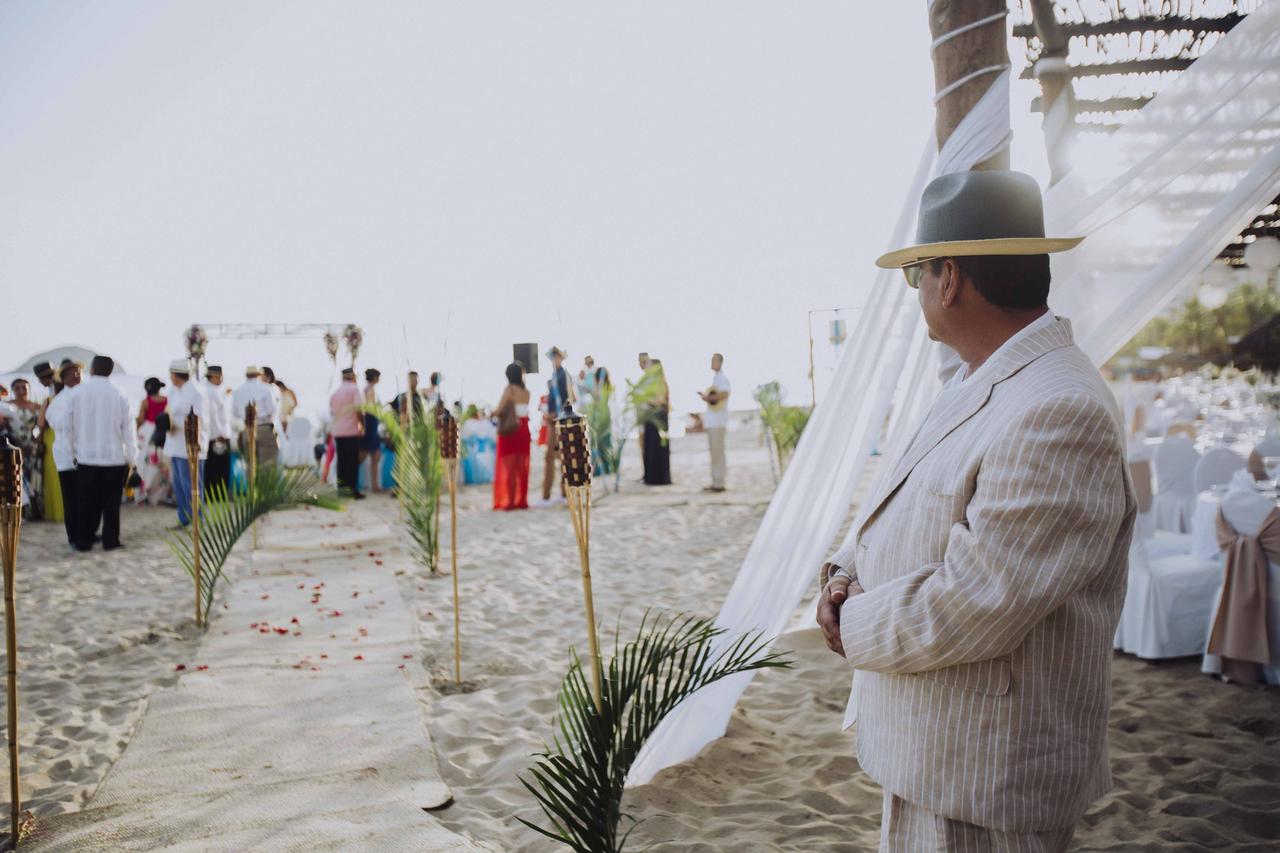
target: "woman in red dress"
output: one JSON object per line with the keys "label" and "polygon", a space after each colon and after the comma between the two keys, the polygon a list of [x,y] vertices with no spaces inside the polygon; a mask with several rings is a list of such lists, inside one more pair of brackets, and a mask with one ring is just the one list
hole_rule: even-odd
{"label": "woman in red dress", "polygon": [[499,435],[497,441],[493,509],[498,510],[528,509],[527,495],[530,465],[531,440],[528,415],[530,393],[525,386],[523,368],[516,362],[506,368],[507,385],[497,407]]}

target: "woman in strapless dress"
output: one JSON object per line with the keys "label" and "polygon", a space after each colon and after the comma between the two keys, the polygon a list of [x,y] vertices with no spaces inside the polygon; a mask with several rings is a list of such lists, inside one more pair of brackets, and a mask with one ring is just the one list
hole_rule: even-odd
{"label": "woman in strapless dress", "polygon": [[527,495],[530,466],[531,439],[528,414],[530,394],[524,383],[524,371],[518,363],[512,363],[506,369],[507,385],[495,411],[498,418],[499,432],[497,441],[493,509],[498,510],[528,509]]}

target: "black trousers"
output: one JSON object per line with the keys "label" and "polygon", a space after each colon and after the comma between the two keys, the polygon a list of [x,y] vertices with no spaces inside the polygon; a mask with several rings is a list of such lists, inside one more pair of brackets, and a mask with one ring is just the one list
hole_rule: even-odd
{"label": "black trousers", "polygon": [[357,482],[359,459],[358,435],[349,437],[335,437],[335,445],[337,461],[337,472],[338,486],[340,490],[358,494]]}
{"label": "black trousers", "polygon": [[120,511],[127,466],[99,466],[81,465],[77,471],[77,491],[79,499],[78,522],[80,528],[77,538],[76,546],[83,551],[91,548],[99,521],[101,522],[103,548],[108,549],[120,546]]}
{"label": "black trousers", "polygon": [[220,455],[214,452],[213,447],[214,442],[210,442],[208,454],[204,464],[204,482],[203,486],[205,495],[209,497],[211,487],[217,487],[218,493],[224,495],[229,493],[230,487],[230,466],[231,458],[229,446],[226,452]]}
{"label": "black trousers", "polygon": [[[78,480],[78,469],[72,469],[67,471],[58,470],[57,474],[62,497],[65,530],[69,544],[74,545],[78,542],[81,529]],[[96,522],[94,528],[96,532]]]}

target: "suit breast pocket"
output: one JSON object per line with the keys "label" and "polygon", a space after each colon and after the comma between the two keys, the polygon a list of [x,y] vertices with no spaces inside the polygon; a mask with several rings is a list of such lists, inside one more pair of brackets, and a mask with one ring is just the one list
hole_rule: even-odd
{"label": "suit breast pocket", "polygon": [[1009,659],[1000,658],[942,668],[913,674],[915,678],[986,695],[997,696],[1008,694],[1011,686],[1011,663]]}

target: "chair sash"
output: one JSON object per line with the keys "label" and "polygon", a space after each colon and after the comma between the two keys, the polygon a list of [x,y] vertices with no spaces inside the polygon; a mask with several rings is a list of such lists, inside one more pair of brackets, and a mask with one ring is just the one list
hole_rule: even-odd
{"label": "chair sash", "polygon": [[1256,481],[1260,481],[1268,479],[1262,457],[1255,448],[1250,453],[1247,460],[1246,468]]}
{"label": "chair sash", "polygon": [[1151,463],[1145,459],[1133,460],[1128,463],[1136,495],[1138,512],[1143,515],[1151,510],[1153,503]]}
{"label": "chair sash", "polygon": [[1217,539],[1225,554],[1224,578],[1219,605],[1209,636],[1208,651],[1223,658],[1223,672],[1234,680],[1260,682],[1259,665],[1268,665],[1270,661],[1267,604],[1270,562],[1280,562],[1280,511],[1273,509],[1266,518],[1257,537],[1239,534],[1219,510],[1216,521]]}

